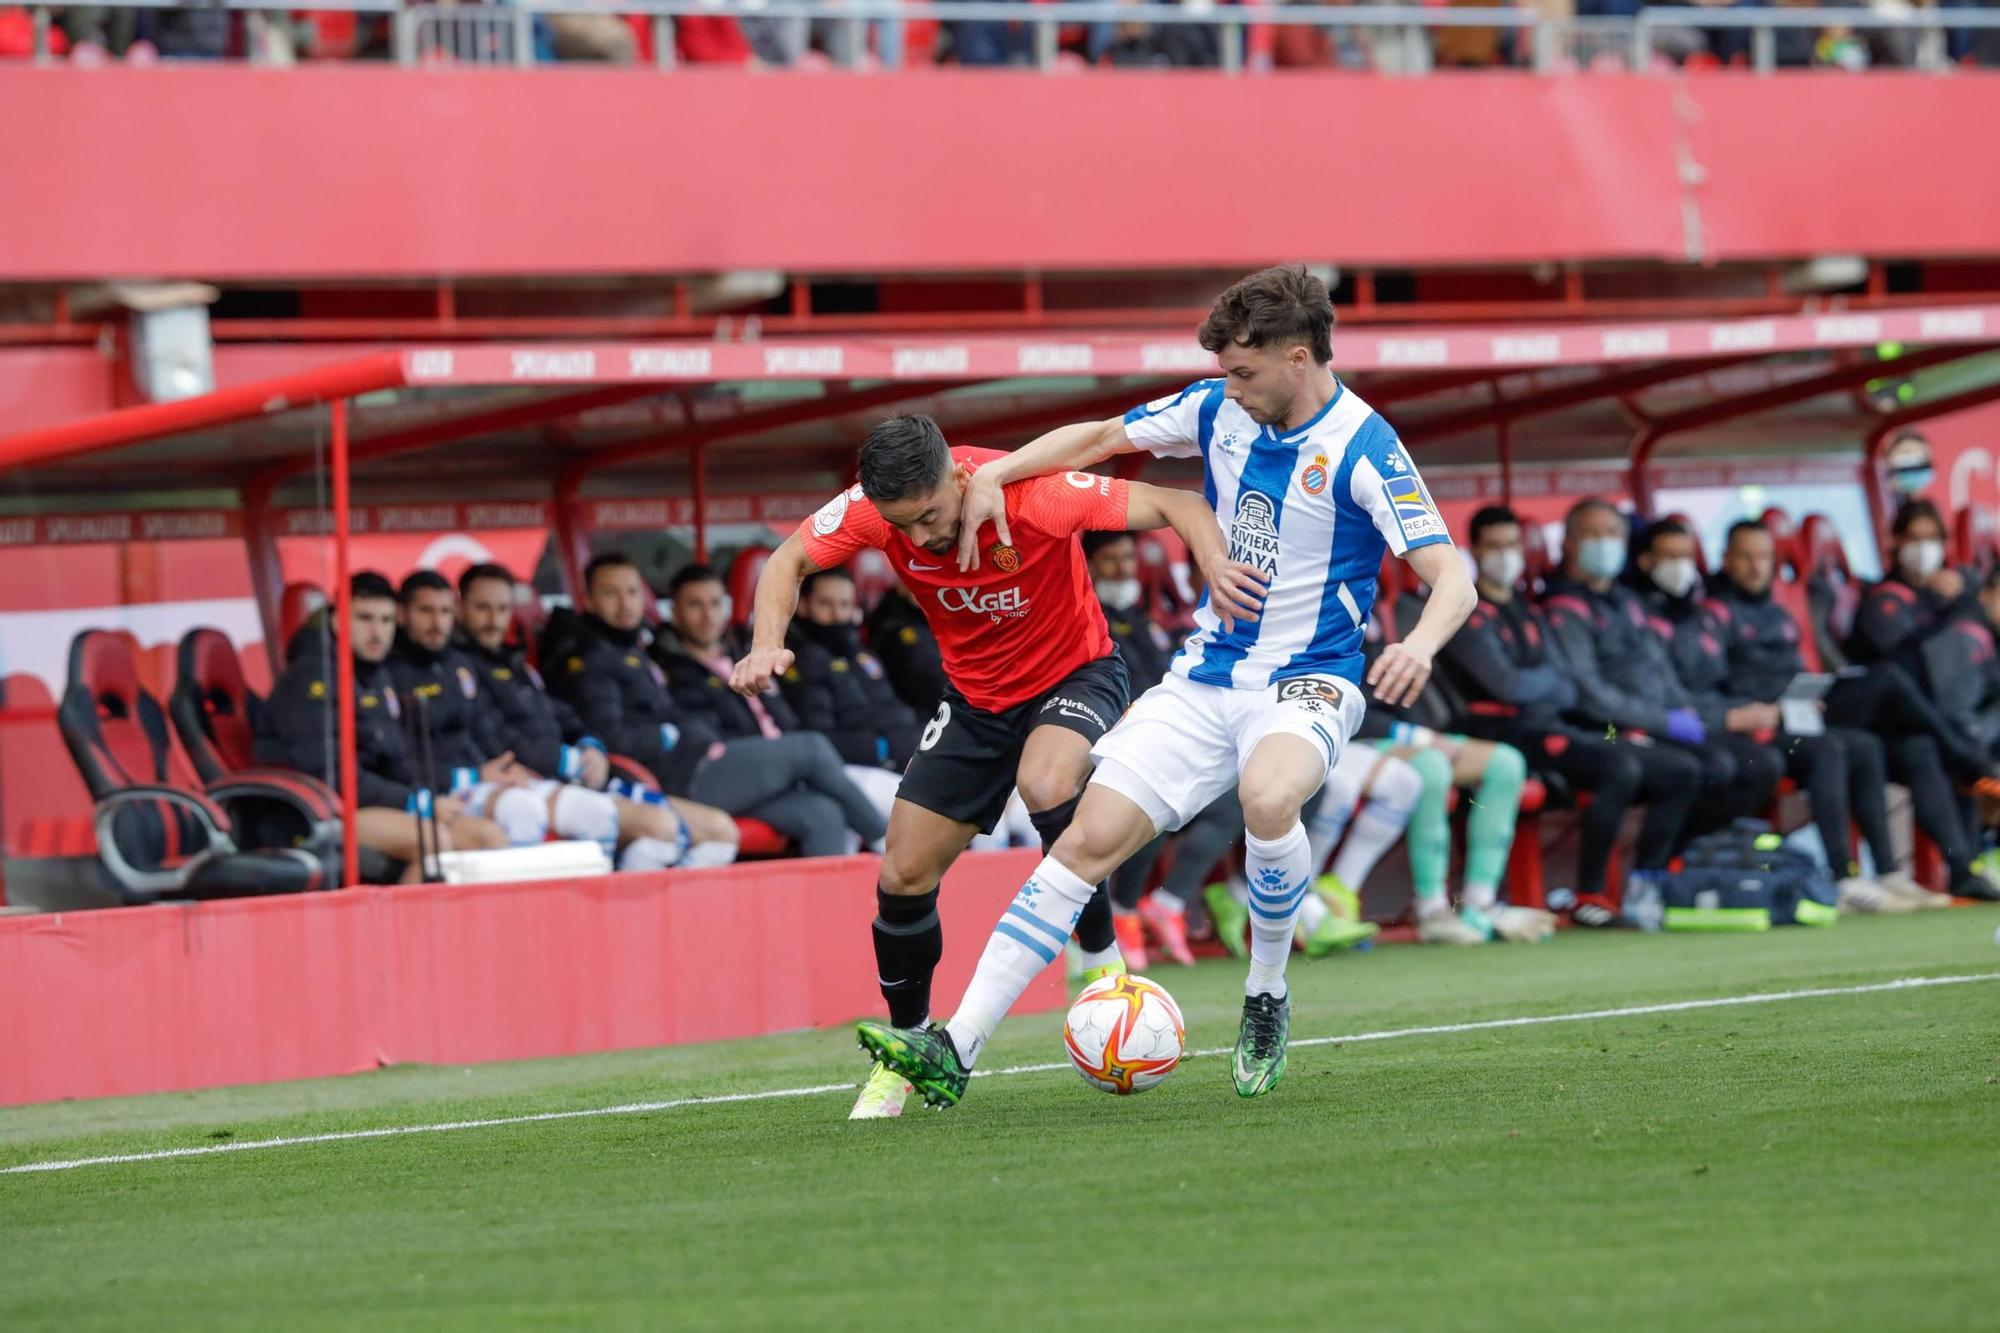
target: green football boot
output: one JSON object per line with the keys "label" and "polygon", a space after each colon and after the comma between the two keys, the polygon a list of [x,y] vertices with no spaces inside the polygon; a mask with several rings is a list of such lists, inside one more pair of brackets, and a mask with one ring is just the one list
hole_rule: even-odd
{"label": "green football boot", "polygon": [[1239,1035],[1233,1057],[1233,1074],[1236,1090],[1245,1099],[1269,1092],[1281,1079],[1286,1067],[1290,1011],[1289,998],[1262,994],[1246,997]]}
{"label": "green football boot", "polygon": [[1237,901],[1226,882],[1208,885],[1202,892],[1209,910],[1216,938],[1232,956],[1240,960],[1247,960],[1249,955],[1248,942],[1249,913],[1246,905]]}
{"label": "green football boot", "polygon": [[921,1028],[903,1029],[872,1020],[856,1025],[860,1046],[884,1066],[906,1078],[927,1104],[937,1110],[956,1105],[965,1091],[970,1075],[942,1024],[932,1022]]}

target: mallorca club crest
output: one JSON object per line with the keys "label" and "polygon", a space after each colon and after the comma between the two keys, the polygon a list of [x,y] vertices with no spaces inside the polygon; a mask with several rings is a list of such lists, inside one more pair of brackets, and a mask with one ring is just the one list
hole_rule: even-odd
{"label": "mallorca club crest", "polygon": [[996,543],[989,548],[989,555],[996,569],[1005,574],[1012,574],[1019,570],[1021,563],[1019,554],[1014,546]]}
{"label": "mallorca club crest", "polygon": [[1300,479],[1300,486],[1306,494],[1314,496],[1320,495],[1329,483],[1329,460],[1325,454],[1318,454],[1302,473]]}

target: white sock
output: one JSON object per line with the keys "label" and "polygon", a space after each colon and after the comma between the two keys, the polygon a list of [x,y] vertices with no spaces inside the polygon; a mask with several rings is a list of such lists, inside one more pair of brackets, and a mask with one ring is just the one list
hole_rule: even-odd
{"label": "white sock", "polygon": [[736,843],[720,841],[695,842],[679,862],[680,867],[689,869],[725,866],[735,862],[738,851]]}
{"label": "white sock", "polygon": [[1187,906],[1184,900],[1164,888],[1152,890],[1151,898],[1160,906],[1171,912],[1185,912]]}
{"label": "white sock", "polygon": [[1360,783],[1351,771],[1344,773],[1337,767],[1329,772],[1318,802],[1311,812],[1307,828],[1311,858],[1311,869],[1316,870],[1325,866],[1353,817],[1360,798]]}
{"label": "white sock", "polygon": [[1419,917],[1432,917],[1446,915],[1450,913],[1450,903],[1448,897],[1442,893],[1429,897],[1417,897],[1415,901],[1416,910]]}
{"label": "white sock", "polygon": [[1246,833],[1246,871],[1251,884],[1250,901],[1251,964],[1246,982],[1246,994],[1286,995],[1285,970],[1292,947],[1294,926],[1304,898],[1308,895],[1311,866],[1308,838],[1302,824],[1295,822],[1289,832],[1270,842]]}
{"label": "white sock", "polygon": [[1422,775],[1405,762],[1385,762],[1375,773],[1368,800],[1353,818],[1344,844],[1332,870],[1342,883],[1358,890],[1386,852],[1403,836],[1423,792]]}
{"label": "white sock", "polygon": [[1104,950],[1095,952],[1079,949],[1079,955],[1082,971],[1086,972],[1122,959],[1122,954],[1115,942]]}
{"label": "white sock", "polygon": [[960,1006],[946,1027],[964,1065],[969,1069],[997,1025],[1030,982],[1044,967],[1057,960],[1094,888],[1048,855],[1031,875],[994,928]]}
{"label": "white sock", "polygon": [[1490,912],[1497,906],[1497,886],[1489,884],[1475,884],[1468,881],[1462,888],[1462,901],[1465,906],[1482,912]]}
{"label": "white sock", "polygon": [[654,871],[666,869],[680,863],[682,855],[679,843],[651,837],[634,838],[624,849],[616,862],[620,871]]}
{"label": "white sock", "polygon": [[1331,914],[1331,910],[1323,898],[1316,892],[1307,892],[1302,899],[1296,929],[1300,935],[1310,937]]}

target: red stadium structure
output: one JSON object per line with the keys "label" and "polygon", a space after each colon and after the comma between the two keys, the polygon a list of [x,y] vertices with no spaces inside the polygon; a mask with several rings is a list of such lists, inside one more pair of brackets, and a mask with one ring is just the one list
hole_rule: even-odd
{"label": "red stadium structure", "polygon": [[[1836,602],[1890,509],[1880,455],[1913,426],[1935,432],[1950,509],[1999,493],[1979,409],[2000,401],[2000,276],[1988,219],[2000,197],[1938,125],[1987,123],[1996,85],[1982,75],[1839,78],[1220,75],[777,78],[711,70],[677,73],[121,68],[12,70],[0,83],[0,175],[60,204],[0,218],[0,335],[0,559],[32,555],[59,580],[71,549],[125,542],[148,559],[198,545],[254,598],[257,684],[322,583],[341,624],[356,544],[409,535],[519,532],[517,567],[553,541],[555,584],[572,593],[594,535],[687,530],[697,559],[765,543],[849,481],[855,439],[881,412],[929,411],[958,443],[1012,446],[1055,424],[1112,414],[1214,370],[1191,334],[1220,282],[1275,259],[1322,260],[1342,305],[1335,364],[1404,434],[1454,529],[1473,506],[1506,500],[1539,523],[1585,492],[1674,509],[1703,488],[1838,488],[1855,501],[1844,523],[1794,511],[1793,573]],[[0,1103],[338,1072],[385,1060],[506,1058],[822,1025],[871,1009],[862,862],[492,888],[380,890],[0,920],[0,1002],[35,1039],[0,1056]],[[144,403],[131,382],[132,327],[94,284],[113,273],[216,283],[213,393]],[[45,708],[26,690],[0,704],[0,809],[9,848],[87,856],[93,837]],[[1328,125],[1339,172],[1308,173],[1286,208],[1225,208],[1244,122]],[[791,923],[737,991],[702,989],[716,968],[680,945],[724,918]],[[990,857],[955,871],[963,922],[990,917],[1020,874],[1022,857]],[[350,1016],[335,1024],[272,996],[281,976]],[[596,987],[557,986],[538,947],[552,937]],[[942,986],[970,971],[976,931],[956,931]],[[324,541],[331,568],[307,577],[286,552]],[[352,716],[342,712],[339,785],[354,792]],[[1965,554],[1991,553],[1990,525],[1964,520]],[[977,172],[966,168],[967,125],[990,131]],[[1161,463],[1153,479],[1192,483],[1187,465]],[[1525,823],[1517,870],[1541,850]],[[1061,1002],[1048,975],[1030,1003]],[[34,612],[71,608],[58,588]]]}

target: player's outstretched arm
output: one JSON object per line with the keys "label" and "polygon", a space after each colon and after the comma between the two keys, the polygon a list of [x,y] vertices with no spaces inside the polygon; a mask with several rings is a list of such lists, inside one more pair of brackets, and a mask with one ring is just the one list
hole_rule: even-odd
{"label": "player's outstretched arm", "polygon": [[1231,560],[1218,518],[1203,498],[1194,492],[1134,482],[1128,484],[1127,528],[1146,531],[1169,525],[1181,537],[1209,589],[1209,603],[1225,632],[1233,631],[1236,621],[1253,622],[1258,619],[1267,588],[1267,576],[1252,566]]}
{"label": "player's outstretched arm", "polygon": [[1369,672],[1368,681],[1378,699],[1391,706],[1408,706],[1417,700],[1431,676],[1435,655],[1451,639],[1477,604],[1477,594],[1456,548],[1447,541],[1410,550],[1404,557],[1432,589],[1417,624],[1402,641],[1385,647]]}
{"label": "player's outstretched arm", "polygon": [[1002,488],[1009,483],[1060,471],[1082,471],[1118,454],[1131,452],[1136,448],[1126,435],[1122,417],[1103,421],[1075,423],[1048,432],[1002,458],[981,466],[970,478],[963,499],[958,565],[962,572],[979,568],[979,527],[993,521],[1000,544],[1012,545]]}
{"label": "player's outstretched arm", "polygon": [[791,667],[795,655],[784,646],[787,631],[796,610],[800,583],[818,568],[807,554],[799,535],[795,532],[769,557],[761,570],[755,596],[751,650],[736,662],[731,674],[731,687],[739,693],[750,697],[770,690],[773,680]]}

